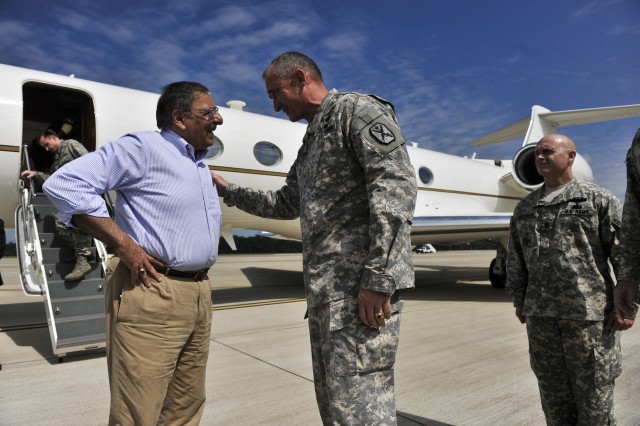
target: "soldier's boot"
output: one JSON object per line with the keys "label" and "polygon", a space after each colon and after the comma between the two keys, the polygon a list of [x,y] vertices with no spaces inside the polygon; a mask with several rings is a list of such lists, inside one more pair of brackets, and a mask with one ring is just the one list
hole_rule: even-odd
{"label": "soldier's boot", "polygon": [[91,267],[88,262],[86,257],[78,257],[74,268],[71,272],[64,277],[65,281],[73,281],[83,279],[86,274],[91,271]]}

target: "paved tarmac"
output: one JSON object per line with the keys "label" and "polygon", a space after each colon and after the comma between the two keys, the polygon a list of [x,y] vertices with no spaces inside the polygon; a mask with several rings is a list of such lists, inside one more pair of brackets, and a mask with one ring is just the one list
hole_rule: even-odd
{"label": "paved tarmac", "polygon": [[[396,366],[396,397],[399,425],[544,425],[536,381],[529,366],[525,328],[517,320],[510,302],[503,290],[492,288],[487,279],[487,268],[493,255],[491,251],[458,251],[415,255],[417,289],[405,293],[400,345]],[[214,321],[207,379],[208,400],[201,425],[320,425],[314,395],[303,293],[300,255],[227,255],[221,257],[213,270]],[[0,425],[106,425],[109,404],[108,383],[104,350],[92,354],[68,355],[61,364],[52,352],[42,298],[24,296],[17,280],[16,258],[4,258],[0,264],[5,283],[0,293]],[[616,409],[619,426],[640,425],[640,326],[623,333],[624,369],[616,387]]]}

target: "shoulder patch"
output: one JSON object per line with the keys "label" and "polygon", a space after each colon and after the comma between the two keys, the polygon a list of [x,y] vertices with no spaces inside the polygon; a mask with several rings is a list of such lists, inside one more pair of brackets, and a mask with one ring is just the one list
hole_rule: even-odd
{"label": "shoulder patch", "polygon": [[389,117],[382,115],[375,119],[363,128],[361,135],[368,143],[379,155],[384,156],[392,151],[396,148],[404,143],[405,139],[396,123],[392,121]]}
{"label": "shoulder patch", "polygon": [[386,145],[395,141],[395,135],[382,123],[377,123],[373,124],[369,129],[370,134],[379,142]]}

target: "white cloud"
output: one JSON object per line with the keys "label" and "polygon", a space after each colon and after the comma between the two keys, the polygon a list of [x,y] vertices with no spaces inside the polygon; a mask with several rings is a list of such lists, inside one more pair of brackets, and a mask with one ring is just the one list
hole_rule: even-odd
{"label": "white cloud", "polygon": [[342,56],[356,56],[361,57],[363,52],[365,49],[369,39],[364,34],[353,32],[343,32],[341,33],[333,34],[320,40],[320,45],[327,50],[326,54],[331,55],[336,54]]}
{"label": "white cloud", "polygon": [[619,7],[619,3],[622,3],[629,0],[591,0],[572,13],[573,17],[577,19],[581,19],[591,17],[602,13],[606,9],[613,7]]}
{"label": "white cloud", "polygon": [[613,36],[625,36],[630,35],[632,36],[640,34],[640,25],[634,25],[614,24],[609,31],[609,34]]}
{"label": "white cloud", "polygon": [[212,32],[219,33],[229,30],[231,32],[236,32],[243,29],[249,28],[259,21],[259,18],[254,9],[250,7],[242,7],[234,5],[232,6],[223,7],[215,12],[214,17],[202,23],[201,28],[206,29]]}

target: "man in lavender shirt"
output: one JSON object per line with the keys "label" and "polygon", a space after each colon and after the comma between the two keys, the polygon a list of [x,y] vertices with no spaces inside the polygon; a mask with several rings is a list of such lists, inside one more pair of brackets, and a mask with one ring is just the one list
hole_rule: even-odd
{"label": "man in lavender shirt", "polygon": [[[211,325],[211,291],[207,272],[217,258],[221,216],[217,193],[207,166],[203,161],[206,151],[214,142],[213,132],[223,121],[208,89],[199,83],[177,82],[166,86],[158,101],[156,116],[159,131],[131,133],[62,167],[45,182],[43,189],[59,211],[58,217],[67,225],[80,228],[114,248],[118,254],[110,262],[106,277],[105,306],[107,325],[107,358],[111,397],[109,425],[198,424],[204,410],[206,365],[208,357]],[[115,221],[111,220],[100,194],[113,189],[117,193]]]}

